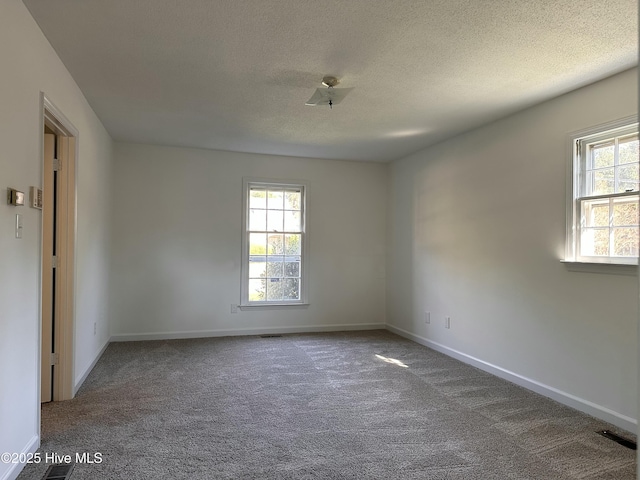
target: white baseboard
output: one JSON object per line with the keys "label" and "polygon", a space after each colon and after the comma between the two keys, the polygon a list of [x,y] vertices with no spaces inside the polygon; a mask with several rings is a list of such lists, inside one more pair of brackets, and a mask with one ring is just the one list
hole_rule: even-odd
{"label": "white baseboard", "polygon": [[[25,463],[16,463],[11,465],[9,469],[0,479],[1,480],[15,480],[24,468]],[[39,446],[40,440],[39,435],[34,435],[22,450],[21,455],[23,457],[28,454],[32,454],[36,452]]]}
{"label": "white baseboard", "polygon": [[108,346],[111,340],[107,340],[101,348],[96,356],[89,366],[85,369],[84,373],[76,381],[74,388],[73,395],[75,395],[86,379],[101,357]]}
{"label": "white baseboard", "polygon": [[112,342],[180,339],[231,336],[245,336],[250,335],[273,334],[307,333],[316,332],[335,332],[344,331],[367,330],[385,329],[387,324],[379,323],[372,323],[368,324],[341,324],[287,327],[269,327],[238,329],[176,332],[149,333],[129,334],[118,334],[110,336]]}
{"label": "white baseboard", "polygon": [[634,434],[637,432],[637,420],[568,393],[505,369],[433,341],[387,323],[386,328],[392,332],[475,367],[554,400],[582,412],[607,422]]}

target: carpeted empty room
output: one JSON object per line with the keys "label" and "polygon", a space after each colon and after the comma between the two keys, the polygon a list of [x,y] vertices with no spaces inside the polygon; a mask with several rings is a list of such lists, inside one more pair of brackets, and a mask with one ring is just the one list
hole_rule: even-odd
{"label": "carpeted empty room", "polygon": [[[266,338],[255,336],[111,343],[73,401],[43,404],[41,453],[71,454],[86,453],[100,462],[75,464],[71,479],[379,479],[635,479],[635,452],[595,432],[607,429],[632,437],[610,425],[406,339],[384,330],[352,332],[293,334]],[[43,478],[47,464],[30,464],[18,478],[22,480]]]}
{"label": "carpeted empty room", "polygon": [[0,0],[0,370],[0,480],[208,480],[277,479],[640,480],[636,457],[640,412],[640,162],[638,0]]}

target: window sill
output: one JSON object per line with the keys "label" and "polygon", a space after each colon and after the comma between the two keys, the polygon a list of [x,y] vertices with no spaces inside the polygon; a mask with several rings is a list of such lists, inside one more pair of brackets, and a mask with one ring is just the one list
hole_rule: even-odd
{"label": "window sill", "polygon": [[269,304],[245,304],[237,306],[241,310],[265,310],[282,309],[301,308],[305,309],[309,307],[309,303],[271,303]]}
{"label": "window sill", "polygon": [[607,263],[587,262],[583,262],[560,260],[565,265],[566,269],[573,272],[594,273],[632,276],[638,276],[638,264],[623,264]]}

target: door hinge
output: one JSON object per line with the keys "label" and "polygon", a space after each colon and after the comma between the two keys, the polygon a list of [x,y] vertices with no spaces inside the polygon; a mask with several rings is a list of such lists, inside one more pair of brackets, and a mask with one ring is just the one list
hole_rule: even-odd
{"label": "door hinge", "polygon": [[57,268],[58,264],[57,266],[57,256],[54,255],[52,258],[52,268]]}
{"label": "door hinge", "polygon": [[59,359],[59,354],[57,353],[51,353],[50,360],[50,364],[53,366],[58,365]]}
{"label": "door hinge", "polygon": [[53,160],[53,170],[57,172],[60,172],[62,169],[62,163],[59,159],[55,158]]}

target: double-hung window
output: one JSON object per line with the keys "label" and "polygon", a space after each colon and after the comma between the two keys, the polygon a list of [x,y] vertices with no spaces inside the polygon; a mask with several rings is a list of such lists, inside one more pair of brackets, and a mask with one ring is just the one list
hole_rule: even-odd
{"label": "double-hung window", "polygon": [[567,247],[567,261],[589,263],[636,264],[639,251],[638,213],[639,197],[639,147],[637,118],[623,120],[571,136],[573,154],[573,193],[570,206]]}
{"label": "double-hung window", "polygon": [[242,285],[242,305],[247,306],[301,304],[306,302],[307,285],[305,280],[307,267],[306,254],[306,196],[305,185],[245,180],[244,185],[245,201],[244,218]]}

